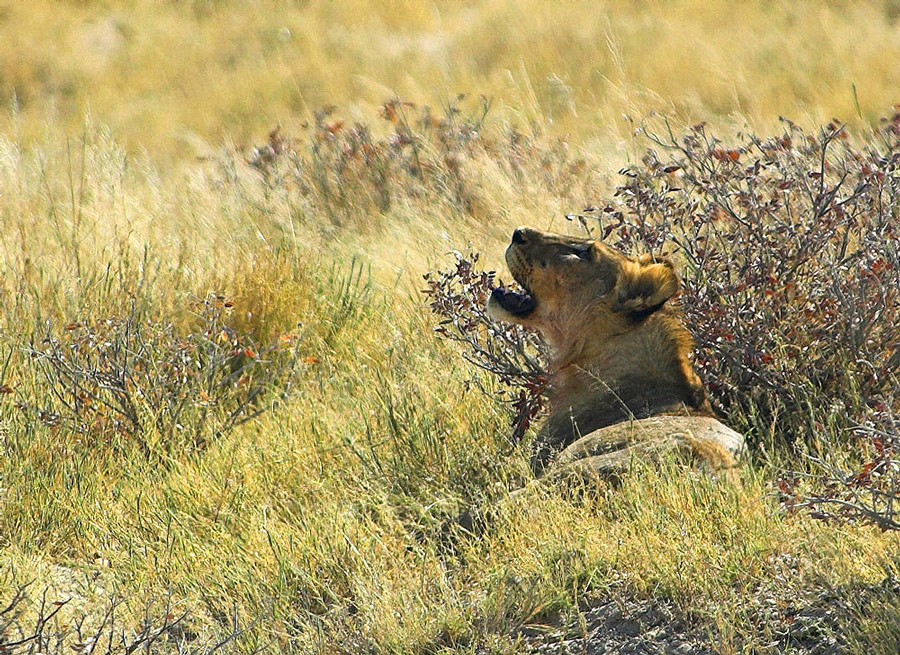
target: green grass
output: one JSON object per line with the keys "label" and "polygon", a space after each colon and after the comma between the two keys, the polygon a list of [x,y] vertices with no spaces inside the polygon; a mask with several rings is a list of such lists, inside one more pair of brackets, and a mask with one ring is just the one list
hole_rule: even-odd
{"label": "green grass", "polygon": [[[398,201],[386,215],[368,215],[352,230],[295,218],[302,195],[274,193],[256,171],[239,166],[229,179],[211,173],[180,183],[161,181],[151,165],[130,160],[112,141],[89,130],[82,142],[20,150],[6,144],[2,214],[12,227],[1,240],[5,255],[3,352],[12,354],[2,380],[16,391],[0,400],[4,428],[0,517],[3,569],[7,582],[33,580],[59,598],[76,597],[81,611],[99,613],[110,592],[127,597],[132,613],[170,590],[200,636],[226,630],[232,609],[259,622],[242,648],[266,641],[296,651],[466,651],[477,643],[508,650],[516,626],[549,618],[589,598],[620,594],[674,600],[685,612],[721,629],[718,645],[725,651],[767,643],[755,624],[760,595],[786,603],[823,588],[876,583],[895,570],[896,538],[864,528],[826,526],[780,512],[770,491],[776,469],[748,464],[742,488],[729,488],[676,466],[639,471],[620,489],[572,500],[565,493],[535,489],[513,501],[503,499],[527,477],[524,452],[509,444],[506,410],[468,384],[473,372],[454,349],[434,338],[415,276],[472,236],[496,259],[504,233],[521,215],[497,225],[476,224],[450,202],[443,217],[413,216],[407,203]],[[192,329],[193,299],[217,291],[233,301],[228,322],[263,341],[300,325],[302,360],[289,402],[201,448],[142,450],[132,435],[101,429],[82,434],[43,422],[14,403],[50,408],[54,401],[25,347],[49,329],[58,336],[66,323],[122,316],[134,301],[183,332]],[[500,503],[486,535],[446,544],[445,521],[472,503]],[[473,191],[503,199],[490,177],[474,176]],[[540,187],[528,187],[541,204],[554,202]],[[401,239],[413,234],[418,244],[404,252]],[[472,171],[492,165],[476,153]],[[459,235],[444,238],[429,221]]]}
{"label": "green grass", "polygon": [[[761,608],[803,602],[827,587],[851,591],[897,574],[897,537],[857,526],[830,526],[782,513],[770,492],[779,468],[797,463],[788,453],[746,464],[741,487],[726,487],[673,463],[638,469],[620,489],[571,494],[537,487],[511,499],[508,493],[528,479],[524,445],[509,444],[506,408],[469,383],[475,373],[456,349],[434,337],[420,277],[471,243],[499,268],[503,245],[516,224],[570,230],[561,215],[611,188],[614,171],[642,152],[619,115],[669,109],[682,121],[770,126],[780,112],[813,121],[836,114],[865,123],[895,100],[897,28],[885,4],[840,9],[818,2],[730,9],[727,3],[576,5],[552,11],[534,2],[519,11],[500,2],[454,8],[408,3],[292,6],[198,3],[0,3],[2,31],[0,93],[19,104],[0,118],[0,382],[14,391],[0,396],[0,606],[17,584],[31,581],[31,612],[45,586],[51,599],[73,598],[59,616],[101,616],[111,596],[127,598],[119,613],[136,626],[147,601],[171,595],[200,641],[228,632],[233,611],[255,625],[236,644],[244,652],[266,643],[289,652],[517,652],[514,630],[526,623],[547,621],[592,599],[624,596],[669,600],[713,631],[722,652],[767,652],[772,625],[760,625]],[[153,319],[184,335],[196,329],[195,302],[213,292],[230,299],[229,325],[262,343],[297,331],[301,356],[288,402],[200,447],[141,448],[163,435],[102,429],[81,433],[40,419],[39,410],[59,408],[28,350],[48,333],[64,336],[66,324],[124,317],[135,302]],[[343,178],[346,202],[340,207],[304,179],[265,180],[230,143],[263,143],[266,130],[280,120],[303,153],[317,137],[299,126],[322,103],[338,102],[338,116],[386,127],[373,109],[392,94],[438,107],[459,90],[496,98],[484,132],[502,140],[510,124],[530,134],[518,170],[500,153],[477,148],[461,155],[458,179],[437,148],[425,153],[438,172],[422,183],[391,168],[392,203],[379,209],[370,179]],[[877,594],[846,627],[875,652],[895,653],[898,600]],[[473,503],[490,503],[494,517],[483,536],[446,535],[445,521]],[[862,117],[858,116],[850,83],[856,84]],[[556,139],[567,133],[567,155]]]}

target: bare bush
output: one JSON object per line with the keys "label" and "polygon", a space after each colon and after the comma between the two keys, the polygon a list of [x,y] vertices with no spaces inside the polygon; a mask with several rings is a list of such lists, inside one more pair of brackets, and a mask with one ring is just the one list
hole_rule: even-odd
{"label": "bare bush", "polygon": [[858,454],[862,462],[854,466],[840,466],[827,457],[813,456],[814,472],[794,472],[779,479],[777,485],[783,506],[790,511],[805,510],[814,518],[837,523],[867,523],[884,530],[900,530],[900,423],[895,416],[885,413],[878,424],[871,422],[851,430],[858,441]]}
{"label": "bare bush", "polygon": [[379,109],[380,124],[373,127],[359,123],[350,125],[338,117],[338,109],[331,105],[315,113],[308,139],[290,139],[278,127],[269,134],[268,142],[252,149],[245,160],[261,174],[266,187],[292,191],[312,202],[336,224],[349,225],[360,216],[389,210],[399,199],[427,199],[452,211],[483,217],[494,210],[482,201],[479,178],[471,172],[468,161],[486,158],[520,182],[530,182],[575,202],[579,191],[593,185],[596,176],[583,159],[571,155],[565,140],[543,138],[535,126],[532,134],[510,127],[503,130],[485,130],[492,102],[483,96],[474,103],[461,94],[438,111],[398,99],[387,100]]}
{"label": "bare bush", "polygon": [[90,322],[70,322],[57,333],[48,326],[44,338],[31,342],[30,358],[43,377],[50,398],[41,406],[18,403],[18,408],[50,427],[62,425],[85,439],[106,438],[117,433],[134,439],[150,454],[148,433],[164,450],[175,445],[201,447],[209,437],[217,437],[266,411],[290,393],[298,359],[299,337],[293,334],[282,335],[273,343],[261,347],[248,336],[239,334],[227,324],[227,312],[233,303],[221,296],[211,295],[194,303],[197,328],[183,335],[172,324],[153,319],[134,302],[129,315]]}
{"label": "bare bush", "polygon": [[[809,465],[819,486],[802,494],[790,483],[783,490],[792,508],[808,507],[817,518],[866,520],[894,530],[900,462],[897,383],[900,351],[900,111],[858,144],[837,120],[812,133],[785,119],[783,133],[769,139],[741,133],[727,146],[701,123],[677,137],[664,120],[642,131],[650,146],[640,163],[621,170],[624,181],[610,198],[567,216],[587,233],[625,252],[671,255],[680,260],[684,285],[680,300],[697,345],[695,363],[721,413],[763,450],[793,445],[813,453]],[[517,354],[524,337],[518,332],[502,332],[486,318],[481,308],[493,282],[493,274],[471,270],[478,258],[458,258],[457,268],[429,278],[431,307],[442,320],[437,332],[466,345],[466,358],[521,390],[528,407],[539,407],[548,384],[540,363],[533,369]],[[845,473],[826,462],[834,437],[852,430],[867,445],[858,451],[859,468]],[[540,353],[542,346],[534,335],[528,335],[529,352]]]}
{"label": "bare bush", "polygon": [[727,148],[701,124],[677,138],[670,131],[646,132],[653,145],[639,165],[622,170],[627,181],[616,190],[614,202],[573,216],[600,238],[624,250],[677,255],[683,263],[683,307],[698,345],[696,363],[721,409],[758,439],[771,434],[778,442],[813,441],[837,416],[852,425],[872,411],[883,411],[893,394],[900,357],[900,256],[896,241],[900,203],[900,117],[898,113],[859,150],[853,146],[844,127],[834,122],[812,135],[786,120],[784,134],[766,140],[747,134]]}
{"label": "bare bush", "polygon": [[[236,613],[228,629],[215,640],[202,640],[185,625],[188,614],[176,612],[171,594],[162,599],[148,601],[144,606],[143,619],[136,625],[130,625],[120,617],[124,599],[111,597],[105,610],[98,618],[81,614],[63,621],[59,616],[70,600],[51,600],[47,589],[42,593],[39,601],[31,602],[27,585],[17,587],[5,605],[0,607],[0,655],[60,655],[72,653],[79,655],[128,655],[135,652],[150,654],[161,653],[176,653],[180,655],[209,655],[234,651],[237,640],[254,627],[253,623],[242,626]],[[251,652],[260,652],[261,647]]]}
{"label": "bare bush", "polygon": [[[699,124],[679,139],[669,130],[646,133],[655,146],[639,165],[622,171],[629,180],[616,191],[616,202],[574,217],[620,248],[676,252],[685,263],[683,305],[699,348],[696,362],[719,407],[759,445],[798,444],[812,453],[800,472],[788,474],[778,483],[786,508],[808,510],[813,518],[871,523],[883,529],[898,529],[894,510],[900,501],[897,372],[900,365],[900,187],[900,113],[895,113],[859,145],[836,119],[813,135],[786,120],[784,133],[771,139],[743,136],[728,148]],[[830,455],[842,433],[855,435],[855,455],[839,467]]]}
{"label": "bare bush", "polygon": [[498,281],[493,271],[480,271],[476,268],[479,257],[478,253],[456,254],[456,263],[452,268],[424,275],[427,285],[424,291],[429,301],[430,308],[441,319],[434,332],[445,338],[463,344],[463,355],[468,361],[496,377],[501,382],[500,397],[513,406],[512,439],[518,441],[543,408],[549,381],[546,369],[546,347],[536,332],[512,324],[495,322],[486,315],[486,300]]}

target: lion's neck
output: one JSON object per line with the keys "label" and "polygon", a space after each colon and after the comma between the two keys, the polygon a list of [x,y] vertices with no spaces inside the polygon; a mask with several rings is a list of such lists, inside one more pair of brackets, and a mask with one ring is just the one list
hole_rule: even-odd
{"label": "lion's neck", "polygon": [[683,404],[689,408],[702,409],[705,404],[702,386],[688,359],[691,343],[691,337],[677,316],[662,311],[646,319],[638,328],[605,340],[567,344],[557,352],[553,368],[553,410],[569,410],[563,406],[575,399],[595,405],[608,403],[623,410],[626,414],[646,405],[646,411],[652,413],[662,407]]}
{"label": "lion's neck", "polygon": [[561,334],[584,334],[584,341],[556,342],[548,335],[554,356],[551,362],[552,380],[551,412],[543,424],[536,442],[539,447],[533,458],[532,464],[542,468],[552,455],[577,439],[596,430],[625,421],[659,415],[681,413],[713,415],[701,383],[688,358],[692,341],[677,312],[664,308],[621,334],[603,337],[602,330],[559,330]]}

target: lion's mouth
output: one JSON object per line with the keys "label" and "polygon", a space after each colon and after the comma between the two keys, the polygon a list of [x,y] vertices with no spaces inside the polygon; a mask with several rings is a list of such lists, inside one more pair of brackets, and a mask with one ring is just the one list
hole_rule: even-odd
{"label": "lion's mouth", "polygon": [[518,291],[501,285],[493,290],[490,298],[499,305],[502,309],[510,314],[517,316],[526,316],[532,312],[536,306],[536,301],[533,295],[526,289]]}

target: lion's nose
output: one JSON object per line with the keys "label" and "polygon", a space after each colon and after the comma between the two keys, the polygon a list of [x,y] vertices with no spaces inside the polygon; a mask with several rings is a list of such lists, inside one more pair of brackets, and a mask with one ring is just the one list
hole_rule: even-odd
{"label": "lion's nose", "polygon": [[514,229],[512,236],[512,244],[521,244],[525,243],[526,239],[525,234],[525,229],[521,228]]}

